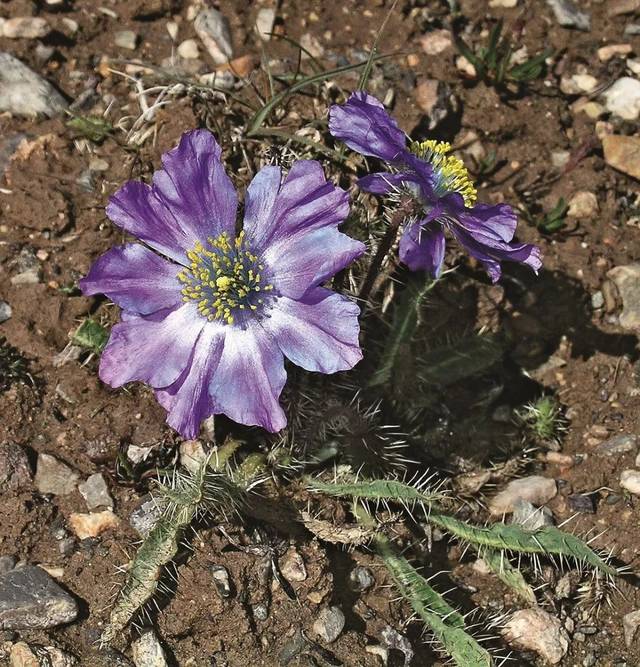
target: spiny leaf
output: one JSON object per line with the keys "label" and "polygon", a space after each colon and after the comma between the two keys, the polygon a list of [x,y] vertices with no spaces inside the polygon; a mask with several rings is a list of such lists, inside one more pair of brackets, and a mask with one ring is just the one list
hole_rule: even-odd
{"label": "spiny leaf", "polygon": [[465,629],[464,617],[446,602],[444,598],[430,586],[426,579],[415,570],[406,559],[396,553],[386,538],[380,537],[375,540],[376,548],[401,594],[411,605],[414,610],[431,630],[441,644],[443,649],[459,667],[487,667],[493,664],[491,656]]}
{"label": "spiny leaf", "polygon": [[534,591],[524,578],[521,572],[511,564],[504,552],[494,549],[488,548],[482,550],[480,555],[487,564],[491,571],[495,573],[501,581],[512,589],[525,600],[531,604],[536,604],[536,597]]}
{"label": "spiny leaf", "polygon": [[84,321],[74,333],[71,338],[72,342],[78,345],[89,349],[97,353],[101,352],[105,346],[109,338],[109,332],[104,326],[89,318]]}
{"label": "spiny leaf", "polygon": [[381,385],[387,383],[391,377],[398,357],[404,345],[410,342],[418,327],[419,321],[419,310],[423,300],[438,282],[430,277],[425,281],[423,276],[413,276],[403,292],[399,302],[395,309],[393,323],[380,363],[369,383],[370,387]]}

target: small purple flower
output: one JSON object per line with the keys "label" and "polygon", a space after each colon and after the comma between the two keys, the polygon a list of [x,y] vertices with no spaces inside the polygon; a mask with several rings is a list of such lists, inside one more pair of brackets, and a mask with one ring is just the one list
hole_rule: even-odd
{"label": "small purple flower", "polygon": [[542,264],[540,250],[534,245],[513,242],[518,216],[506,203],[493,206],[475,203],[477,194],[462,161],[450,153],[450,144],[431,140],[407,144],[405,135],[376,98],[363,92],[355,92],[343,106],[334,105],[330,111],[329,128],[332,135],[346,143],[352,150],[381,159],[389,165],[391,171],[372,174],[359,180],[359,187],[375,194],[409,193],[419,205],[420,214],[407,222],[400,240],[400,258],[412,270],[425,270],[437,277],[442,269],[445,252],[445,229],[449,231],[468,252],[483,264],[493,283],[501,277],[501,261],[511,261],[529,265],[536,273]]}
{"label": "small purple flower", "polygon": [[197,437],[202,420],[220,412],[242,424],[259,425],[275,433],[286,425],[286,418],[278,400],[286,380],[284,357],[307,370],[328,373],[351,369],[362,357],[359,342],[359,307],[347,298],[320,286],[364,252],[364,245],[337,230],[349,212],[348,194],[328,182],[316,161],[297,161],[283,180],[279,166],[263,167],[246,191],[243,231],[236,235],[237,194],[221,163],[221,150],[210,132],[199,130],[184,134],[178,146],[162,156],[163,169],[154,173],[152,186],[131,180],[111,197],[106,213],[115,224],[142,241],[113,248],[97,260],[80,284],[85,295],[104,293],[122,308],[122,321],[114,327],[100,361],[100,378],[114,388],[135,380],[151,384],[161,405],[168,411],[167,422],[186,438]]}

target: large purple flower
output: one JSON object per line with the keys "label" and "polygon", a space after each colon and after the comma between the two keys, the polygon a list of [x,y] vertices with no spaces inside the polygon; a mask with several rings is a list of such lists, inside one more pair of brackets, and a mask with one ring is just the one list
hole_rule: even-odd
{"label": "large purple flower", "polygon": [[278,400],[286,379],[284,356],[307,370],[328,373],[350,369],[360,360],[358,306],[349,299],[320,286],[365,251],[363,245],[337,230],[349,211],[348,194],[327,181],[317,161],[298,161],[283,180],[280,167],[266,166],[256,175],[246,191],[243,231],[236,235],[237,196],[221,162],[221,150],[210,132],[202,130],[185,133],[177,147],[162,156],[163,169],[154,173],[152,185],[128,181],[110,200],[106,213],[115,224],[144,242],[115,247],[98,259],[80,285],[85,295],[104,293],[123,309],[121,323],[115,325],[101,359],[99,377],[114,388],[136,380],[150,384],[168,414],[167,422],[186,438],[196,437],[203,419],[221,412],[240,423],[261,426],[275,433],[287,424]]}
{"label": "large purple flower", "polygon": [[405,193],[415,198],[421,213],[406,224],[400,242],[400,258],[413,270],[425,270],[435,276],[441,273],[445,252],[445,229],[449,231],[467,251],[484,265],[493,283],[501,277],[501,261],[512,261],[528,265],[536,272],[541,266],[541,255],[538,247],[513,241],[518,218],[511,207],[505,204],[492,206],[476,203],[476,191],[461,160],[451,154],[450,144],[431,140],[407,144],[405,135],[376,98],[363,92],[355,92],[343,106],[334,105],[330,111],[329,128],[332,135],[357,152],[381,159],[389,165],[391,171],[372,174],[358,180],[362,189],[377,194]]}

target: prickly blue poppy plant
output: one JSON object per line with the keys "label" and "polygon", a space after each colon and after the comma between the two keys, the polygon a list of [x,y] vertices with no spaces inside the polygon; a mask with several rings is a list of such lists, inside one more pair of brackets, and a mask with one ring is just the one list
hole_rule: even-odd
{"label": "prickly blue poppy plant", "polygon": [[80,284],[85,295],[104,293],[122,308],[122,321],[114,326],[100,362],[100,378],[114,388],[132,381],[143,381],[155,389],[157,399],[168,412],[167,422],[186,438],[196,437],[203,419],[222,412],[238,423],[261,426],[274,433],[286,426],[286,418],[278,400],[286,380],[284,357],[306,370],[329,373],[350,369],[360,360],[358,306],[347,298],[320,286],[364,252],[364,245],[337,230],[349,212],[348,194],[327,181],[320,165],[314,161],[297,161],[284,178],[279,166],[265,166],[246,189],[243,230],[236,234],[237,194],[221,163],[221,149],[209,131],[199,130],[184,134],[178,146],[162,156],[163,168],[154,174],[152,186],[133,181],[126,183],[111,198],[106,210],[112,222],[142,241],[113,248],[97,260]]}
{"label": "prickly blue poppy plant", "polygon": [[501,277],[501,261],[511,261],[528,265],[536,272],[541,266],[540,249],[533,245],[513,242],[518,217],[510,206],[502,203],[494,206],[476,203],[476,190],[462,161],[450,153],[451,145],[433,140],[407,143],[405,135],[380,101],[364,92],[355,92],[344,105],[333,105],[330,111],[329,128],[332,135],[360,154],[378,158],[388,164],[391,171],[371,174],[360,179],[358,185],[365,191],[385,195],[409,195],[416,203],[420,212],[416,217],[407,220],[400,240],[399,257],[412,270],[424,270],[437,277],[442,270],[446,247],[445,230],[452,234],[469,254],[481,262],[494,283]]}

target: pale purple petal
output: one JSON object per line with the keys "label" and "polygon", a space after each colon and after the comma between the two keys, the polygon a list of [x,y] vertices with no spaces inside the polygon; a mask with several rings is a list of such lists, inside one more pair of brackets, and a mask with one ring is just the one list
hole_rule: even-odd
{"label": "pale purple petal", "polygon": [[471,235],[508,243],[513,239],[517,226],[517,215],[510,205],[504,204],[493,205],[477,204],[470,208],[465,207],[462,197],[458,194],[447,197],[447,205],[451,210],[451,215],[456,221],[458,225],[467,231]]}
{"label": "pale purple petal", "polygon": [[357,182],[359,188],[370,193],[383,195],[401,188],[404,184],[415,181],[415,175],[408,173],[401,173],[381,172],[368,175],[359,179]]}
{"label": "pale purple petal", "polygon": [[168,261],[142,245],[136,244],[128,244],[113,248],[100,257],[92,266],[87,276],[79,281],[79,285],[85,296],[103,293],[118,305],[126,310],[145,315],[164,309],[176,307],[182,301],[181,286],[176,277],[180,267]]}
{"label": "pale purple petal", "polygon": [[359,326],[358,317],[361,310],[356,303],[343,296],[323,288],[315,288],[306,294],[298,301],[283,297],[279,298],[269,317],[264,319],[261,323],[265,330],[274,337],[284,355],[297,365],[307,370],[329,374],[350,369],[363,358],[359,343]]}
{"label": "pale purple petal", "polygon": [[376,157],[386,161],[393,162],[399,159],[406,150],[406,140],[404,132],[399,128],[395,120],[389,115],[380,101],[362,91],[358,91],[352,94],[344,105],[333,105],[330,110],[329,119],[329,129],[332,136],[344,142],[349,148],[362,154]]}
{"label": "pale purple petal", "polygon": [[[317,161],[300,160],[293,165],[279,190],[279,173],[273,167],[262,169],[247,190],[246,206],[248,213],[245,217],[244,230],[252,248],[259,252],[269,245],[288,239],[297,234],[307,234],[315,229],[326,227],[336,227],[347,217],[349,210],[349,198],[348,193],[328,182],[321,166]],[[256,202],[256,198],[261,198],[263,203]],[[264,169],[270,170],[263,176]],[[264,192],[271,187],[271,193]]]}
{"label": "pale purple petal", "polygon": [[235,421],[242,424],[260,426],[272,432],[277,432],[286,426],[286,417],[279,403],[279,397],[286,381],[283,356],[277,344],[260,325],[254,323],[245,329],[229,327],[225,333],[224,345],[217,369],[210,382],[209,391],[218,412],[222,412]]}
{"label": "pale purple petal", "polygon": [[191,439],[198,437],[202,422],[216,412],[216,406],[209,393],[209,384],[219,362],[224,343],[225,325],[214,323],[206,323],[196,343],[189,366],[171,386],[156,391],[156,396],[159,402],[167,411],[167,423],[180,433],[184,438]]}
{"label": "pale purple petal", "polygon": [[270,268],[272,281],[277,292],[294,299],[299,298],[311,288],[319,285],[340,271],[366,251],[364,244],[340,232],[334,227],[326,227],[303,234],[297,234],[270,245],[263,254],[263,259]]}
{"label": "pale purple petal", "polygon": [[114,388],[132,381],[143,381],[156,388],[166,387],[175,382],[188,365],[193,348],[206,320],[199,315],[195,303],[191,302],[183,305],[178,309],[167,312],[166,316],[160,319],[162,313],[157,313],[150,318],[128,316],[126,320],[113,327],[109,341],[102,354],[99,373],[102,380]]}
{"label": "pale purple petal", "polygon": [[445,237],[441,225],[437,222],[416,221],[408,225],[401,237],[399,247],[399,257],[413,271],[424,270],[434,277],[439,277],[443,265],[446,247]]}

